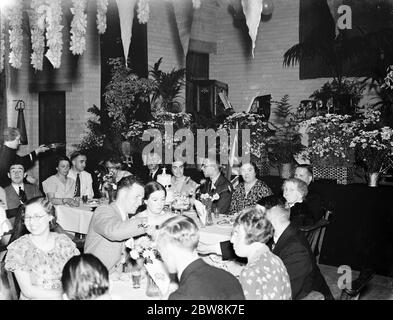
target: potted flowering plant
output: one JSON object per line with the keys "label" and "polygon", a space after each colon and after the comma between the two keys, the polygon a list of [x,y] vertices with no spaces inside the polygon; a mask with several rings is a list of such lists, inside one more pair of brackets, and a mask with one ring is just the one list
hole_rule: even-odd
{"label": "potted flowering plant", "polygon": [[389,127],[384,127],[370,131],[360,130],[358,134],[352,140],[351,146],[355,148],[356,159],[365,169],[369,176],[369,186],[377,186],[379,175],[387,170],[390,166],[386,166],[386,161],[388,160],[388,156],[392,155],[393,139],[393,130]]}
{"label": "potted flowering plant", "polygon": [[354,150],[351,144],[353,138],[354,138],[359,127],[359,122],[353,121],[351,116],[346,115],[326,114],[327,115],[314,117],[308,120],[303,121],[301,125],[306,127],[305,131],[308,135],[308,146],[304,153],[312,164],[315,178],[336,179],[338,183],[347,184],[353,179],[354,154]]}
{"label": "potted flowering plant", "polygon": [[[130,250],[129,253],[130,258],[134,261],[134,267],[132,271],[133,278],[140,273],[143,268],[145,268],[146,264],[153,264],[155,261],[160,259],[159,253],[154,244],[154,242],[150,236],[142,236],[136,239],[130,238],[126,243],[126,247]],[[156,296],[160,294],[158,286],[156,285],[154,281],[148,273],[146,273],[147,277],[147,282],[146,295],[151,297]],[[134,287],[138,287],[134,283]]]}
{"label": "potted flowering plant", "polygon": [[229,138],[231,130],[239,129],[239,141],[241,141],[241,129],[250,129],[250,141],[247,143],[250,151],[250,157],[259,167],[261,174],[268,174],[268,159],[267,140],[272,131],[269,127],[268,123],[263,115],[248,113],[243,111],[232,114],[225,119],[218,129],[223,129],[227,131]]}

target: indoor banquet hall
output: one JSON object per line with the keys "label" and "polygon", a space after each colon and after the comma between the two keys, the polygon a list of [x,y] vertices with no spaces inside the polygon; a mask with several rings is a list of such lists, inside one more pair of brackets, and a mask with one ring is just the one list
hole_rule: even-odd
{"label": "indoor banquet hall", "polygon": [[0,0],[0,300],[150,300],[150,304],[165,300],[206,300],[237,301],[233,307],[246,306],[244,300],[393,300],[393,98],[393,0]]}

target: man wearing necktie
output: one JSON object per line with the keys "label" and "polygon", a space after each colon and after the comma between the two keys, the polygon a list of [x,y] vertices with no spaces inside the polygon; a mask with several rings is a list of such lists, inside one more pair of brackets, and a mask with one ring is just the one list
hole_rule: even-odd
{"label": "man wearing necktie", "polygon": [[15,219],[19,214],[19,206],[29,200],[36,197],[43,196],[37,185],[26,183],[24,183],[25,171],[24,165],[19,161],[15,161],[17,162],[12,163],[9,169],[8,176],[11,180],[11,184],[4,188],[6,198],[7,208],[6,213],[8,218],[12,225],[14,225]]}
{"label": "man wearing necktie", "polygon": [[75,180],[75,191],[74,196],[80,198],[78,197],[86,196],[90,199],[94,198],[93,184],[93,180],[91,174],[85,171],[86,164],[87,160],[87,156],[82,152],[76,151],[70,155],[70,159],[72,163],[72,167],[69,171],[67,177]]}

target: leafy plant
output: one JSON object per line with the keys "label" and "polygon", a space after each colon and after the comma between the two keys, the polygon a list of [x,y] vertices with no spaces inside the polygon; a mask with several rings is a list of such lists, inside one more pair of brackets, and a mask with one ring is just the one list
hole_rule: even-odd
{"label": "leafy plant", "polygon": [[281,100],[275,103],[276,107],[274,112],[277,118],[276,121],[279,124],[271,124],[276,129],[275,134],[270,137],[268,141],[269,158],[272,162],[279,163],[292,163],[294,160],[294,156],[302,151],[304,147],[301,142],[301,135],[298,130],[298,121],[295,115],[290,111],[291,107],[288,101],[290,96],[284,95]]}
{"label": "leafy plant", "polygon": [[154,87],[153,92],[152,103],[153,109],[163,110],[176,113],[182,111],[181,103],[178,100],[182,89],[185,84],[185,68],[178,69],[174,68],[169,72],[164,72],[159,69],[163,58],[161,57],[154,65],[149,72],[153,80]]}

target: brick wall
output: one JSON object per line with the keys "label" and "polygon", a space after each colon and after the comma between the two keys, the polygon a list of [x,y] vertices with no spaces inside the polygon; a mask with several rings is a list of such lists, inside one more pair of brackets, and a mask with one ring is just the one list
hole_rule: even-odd
{"label": "brick wall", "polygon": [[[97,32],[95,19],[96,9],[95,1],[88,1],[88,16],[87,49],[83,55],[75,59],[69,49],[69,29],[70,19],[69,2],[63,2],[63,42],[62,63],[60,69],[40,71],[34,75],[30,63],[30,49],[29,38],[24,33],[24,47],[22,68],[18,70],[8,67],[7,74],[9,80],[7,84],[7,102],[8,126],[16,126],[17,116],[14,99],[22,99],[26,102],[25,117],[29,145],[20,147],[20,154],[24,154],[36,148],[39,143],[38,92],[29,92],[29,85],[36,84],[51,83],[56,85],[58,89],[66,91],[66,131],[67,153],[69,154],[73,148],[73,144],[79,143],[84,133],[86,126],[86,122],[90,115],[86,110],[94,104],[100,107],[100,56],[99,37]],[[34,176],[38,177],[38,163],[31,171]]]}

